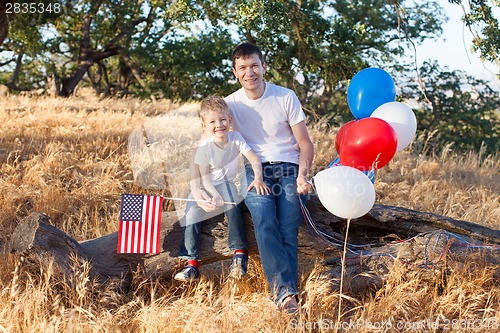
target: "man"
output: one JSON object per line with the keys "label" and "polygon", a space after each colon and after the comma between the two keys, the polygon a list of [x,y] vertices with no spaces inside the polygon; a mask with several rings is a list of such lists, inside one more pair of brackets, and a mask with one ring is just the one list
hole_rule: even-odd
{"label": "man", "polygon": [[[288,313],[299,312],[298,299],[298,229],[303,219],[298,194],[306,194],[310,188],[307,178],[314,157],[314,148],[305,124],[305,116],[297,97],[292,90],[263,81],[266,68],[262,53],[256,45],[244,43],[234,49],[232,56],[233,73],[243,87],[225,98],[233,117],[233,128],[240,133],[261,161],[265,184],[271,189],[271,193],[266,195],[258,195],[255,189],[250,190],[245,197],[245,202],[251,214],[263,268],[274,299],[280,309]],[[245,168],[247,183],[254,181],[254,174],[250,164]],[[201,199],[208,198],[203,194],[195,194]],[[212,209],[209,205],[203,204],[206,210]]]}

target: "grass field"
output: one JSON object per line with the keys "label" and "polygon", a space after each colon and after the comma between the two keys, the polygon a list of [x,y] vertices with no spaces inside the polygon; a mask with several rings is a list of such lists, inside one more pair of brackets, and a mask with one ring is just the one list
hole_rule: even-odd
{"label": "grass field", "polygon": [[[28,272],[17,257],[3,250],[0,264],[0,332],[331,332],[335,331],[364,332],[477,332],[498,331],[500,324],[500,270],[479,260],[480,255],[471,253],[471,259],[463,263],[449,262],[446,271],[430,274],[424,269],[400,265],[395,261],[385,285],[378,292],[361,295],[344,295],[338,319],[339,294],[330,291],[326,282],[315,278],[315,272],[324,269],[310,258],[300,269],[301,301],[304,311],[298,318],[279,313],[269,299],[265,280],[258,257],[251,258],[249,279],[236,283],[227,281],[223,271],[216,264],[199,283],[185,286],[173,282],[149,281],[137,274],[130,291],[125,294],[97,286],[89,280],[84,266],[79,268],[70,282],[57,279],[51,267],[41,267],[38,273]],[[199,135],[199,121],[193,116],[197,104],[176,105],[167,101],[148,102],[132,99],[96,99],[91,94],[67,99],[15,96],[2,98],[0,105],[0,206],[0,243],[3,249],[18,222],[34,210],[50,216],[54,225],[79,241],[98,237],[117,231],[121,193],[149,192],[134,182],[134,166],[128,146],[128,138],[133,131],[157,119],[167,120],[173,142],[172,149],[166,153],[173,161],[184,153],[180,140],[195,140]],[[378,172],[375,184],[377,202],[445,215],[500,229],[500,161],[498,156],[483,156],[474,152],[461,155],[448,150],[438,155],[425,151],[425,143],[416,138],[413,146],[397,154],[389,164]],[[308,125],[316,149],[315,166],[326,166],[335,156],[333,149],[336,130],[321,123]],[[180,183],[185,175],[176,169]]]}

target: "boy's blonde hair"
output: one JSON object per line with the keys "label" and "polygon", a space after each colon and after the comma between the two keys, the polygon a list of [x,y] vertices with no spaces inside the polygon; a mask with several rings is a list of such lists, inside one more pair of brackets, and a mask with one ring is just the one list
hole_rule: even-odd
{"label": "boy's blonde hair", "polygon": [[205,117],[207,113],[211,111],[215,112],[226,113],[230,116],[230,111],[228,106],[224,99],[222,97],[218,96],[208,96],[202,100],[201,105],[198,111],[198,115],[201,119],[203,122],[205,119]]}

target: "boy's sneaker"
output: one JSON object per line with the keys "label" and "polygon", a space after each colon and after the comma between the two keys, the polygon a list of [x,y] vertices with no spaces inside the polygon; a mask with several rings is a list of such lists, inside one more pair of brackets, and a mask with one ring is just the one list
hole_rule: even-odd
{"label": "boy's sneaker", "polygon": [[199,269],[192,265],[186,265],[183,269],[174,276],[174,279],[180,281],[187,282],[196,281],[200,279],[200,273]]}
{"label": "boy's sneaker", "polygon": [[283,312],[290,315],[295,315],[299,313],[300,311],[300,306],[299,306],[295,295],[288,295],[282,302],[280,307],[282,312]]}
{"label": "boy's sneaker", "polygon": [[242,278],[247,273],[248,255],[247,253],[235,253],[233,256],[232,263],[229,275],[234,278]]}

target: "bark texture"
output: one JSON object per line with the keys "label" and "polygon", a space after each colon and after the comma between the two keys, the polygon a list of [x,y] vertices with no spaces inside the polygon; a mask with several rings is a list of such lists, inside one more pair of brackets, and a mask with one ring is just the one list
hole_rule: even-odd
{"label": "bark texture", "polygon": [[[347,289],[355,293],[380,287],[391,266],[395,261],[418,266],[431,266],[443,259],[452,251],[463,254],[466,244],[499,243],[500,231],[472,223],[434,214],[386,205],[375,205],[369,213],[360,218],[350,221],[348,233],[345,276]],[[53,263],[56,271],[66,276],[72,275],[76,267],[84,261],[89,263],[91,277],[103,281],[130,281],[134,271],[140,270],[150,278],[171,278],[178,268],[179,262],[177,255],[182,234],[177,212],[164,212],[161,231],[162,246],[159,254],[117,254],[117,232],[98,238],[79,242],[50,224],[50,216],[40,213],[32,213],[19,223],[11,236],[10,250],[23,258],[34,267],[43,267]],[[331,214],[324,208],[316,197],[312,197],[307,206],[315,225],[324,237],[319,236],[304,223],[299,232],[299,255],[310,260],[322,260],[323,264],[334,266],[325,276],[336,282],[341,275],[341,257],[347,225],[347,221]],[[200,248],[203,265],[230,258],[227,242],[227,224],[220,215],[203,223]],[[250,255],[257,255],[258,251],[249,213],[244,211],[247,238]],[[454,247],[459,242],[462,246]]]}

